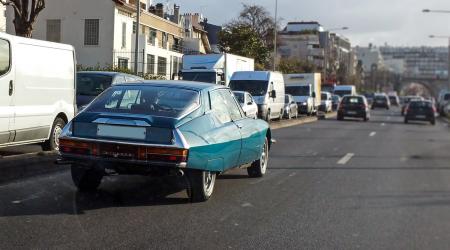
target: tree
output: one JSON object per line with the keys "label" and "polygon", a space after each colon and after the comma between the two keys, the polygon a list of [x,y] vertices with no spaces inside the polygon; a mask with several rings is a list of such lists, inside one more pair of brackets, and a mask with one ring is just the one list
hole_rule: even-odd
{"label": "tree", "polygon": [[45,0],[31,0],[31,4],[29,0],[0,0],[0,3],[6,6],[11,6],[14,10],[14,18],[13,22],[15,27],[15,31],[16,35],[26,37],[31,37],[32,35],[33,27],[39,14],[45,7]]}
{"label": "tree", "polygon": [[276,23],[274,19],[270,14],[263,6],[243,4],[243,10],[241,11],[237,21],[235,21],[237,24],[249,26],[252,30],[256,32],[263,41],[264,43],[270,50],[273,49],[274,43],[274,32],[275,26],[278,31],[278,27],[276,27]]}
{"label": "tree", "polygon": [[277,67],[277,69],[281,72],[285,74],[302,73],[309,73],[316,72],[318,68],[314,64],[307,61],[302,61],[294,59],[283,59],[285,60],[281,60]]}
{"label": "tree", "polygon": [[232,24],[224,27],[224,28],[219,34],[219,49],[223,52],[231,53],[246,57],[254,58],[258,68],[260,68],[267,62],[270,52],[258,35],[250,26],[243,24]]}

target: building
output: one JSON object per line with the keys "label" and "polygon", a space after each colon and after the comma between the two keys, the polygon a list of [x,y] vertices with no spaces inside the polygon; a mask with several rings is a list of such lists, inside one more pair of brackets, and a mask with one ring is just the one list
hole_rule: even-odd
{"label": "building", "polygon": [[212,52],[208,36],[208,32],[204,29],[203,25],[204,19],[202,15],[198,13],[188,13],[183,15],[184,31],[184,50],[185,54],[208,54]]}
{"label": "building", "polygon": [[325,49],[321,44],[320,33],[324,31],[322,26],[317,22],[289,22],[282,32],[278,33],[279,44],[277,48],[279,57],[279,60],[291,59],[303,61],[307,61],[314,64],[319,71],[323,71],[325,67]]}
{"label": "building", "polygon": [[384,69],[385,67],[383,56],[379,48],[376,47],[371,45],[370,43],[369,47],[355,47],[354,49],[356,53],[358,60],[361,61],[363,70],[366,75],[370,74],[372,71]]}
{"label": "building", "polygon": [[221,52],[219,46],[219,34],[222,30],[222,26],[220,26],[209,23],[207,19],[204,19],[202,25],[207,33],[208,39],[210,43],[212,53],[219,53]]}
{"label": "building", "polygon": [[[84,67],[97,67],[114,66],[134,70],[135,54],[136,6],[136,0],[46,0],[46,7],[38,17],[33,34],[33,38],[70,44],[74,46],[76,50],[78,64]],[[172,13],[166,13],[166,6],[159,4],[152,6],[150,0],[140,0],[141,8],[141,20],[139,41],[138,72],[142,74],[156,74],[169,79],[180,70],[182,52],[183,28],[179,12],[179,6],[174,6]],[[7,32],[14,34],[12,9],[8,8]]]}

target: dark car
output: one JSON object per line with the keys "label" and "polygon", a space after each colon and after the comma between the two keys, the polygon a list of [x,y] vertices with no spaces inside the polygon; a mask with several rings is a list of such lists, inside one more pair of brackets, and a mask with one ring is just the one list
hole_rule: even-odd
{"label": "dark car", "polygon": [[432,102],[430,101],[411,101],[408,105],[405,111],[405,117],[404,122],[407,123],[410,121],[427,121],[431,123],[433,125],[435,125],[436,119],[436,110]]}
{"label": "dark car", "polygon": [[377,95],[375,95],[374,98],[372,105],[372,109],[379,108],[383,108],[389,110],[390,108],[390,101],[387,95],[381,94]]}
{"label": "dark car", "polygon": [[150,176],[171,175],[186,176],[188,183],[188,194],[192,201],[205,201],[212,195],[216,175],[236,167],[246,167],[249,177],[261,177],[265,175],[267,167],[269,149],[272,141],[270,127],[265,121],[248,118],[236,100],[229,88],[219,85],[177,81],[146,81],[142,83],[117,84],[107,89],[65,127],[60,138],[60,161],[71,165],[72,178],[76,187],[81,191],[95,191],[99,186],[103,177],[109,175],[146,175]]}
{"label": "dark car", "polygon": [[123,73],[115,72],[93,71],[81,71],[77,73],[77,79],[76,98],[78,110],[81,110],[101,93],[112,85],[120,83],[133,82],[137,82],[145,79],[132,75]]}
{"label": "dark car", "polygon": [[403,98],[403,103],[401,111],[401,115],[404,116],[405,114],[406,109],[410,102],[415,101],[423,101],[424,99],[422,97],[418,96],[407,96]]}
{"label": "dark car", "polygon": [[370,118],[370,113],[369,106],[367,102],[367,99],[363,96],[344,96],[340,103],[338,111],[337,118],[339,120],[344,120],[345,117],[360,118],[367,122]]}

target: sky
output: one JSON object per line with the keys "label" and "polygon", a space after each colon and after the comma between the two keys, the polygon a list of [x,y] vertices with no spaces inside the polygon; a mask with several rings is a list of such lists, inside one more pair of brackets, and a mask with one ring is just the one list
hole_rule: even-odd
{"label": "sky", "polygon": [[[366,46],[370,43],[380,46],[386,44],[393,46],[448,46],[448,39],[430,39],[428,35],[439,35],[450,36],[450,14],[422,13],[422,9],[450,10],[450,0],[445,0],[278,0],[278,14],[281,19],[282,27],[289,21],[318,21],[327,29],[348,26],[349,30],[337,32],[349,38],[353,46]],[[177,0],[171,1],[181,5],[181,13],[191,12],[195,13],[199,12],[208,18],[209,22],[218,25],[224,24],[237,17],[242,7],[242,3],[262,5],[274,15],[275,5],[275,0]]]}

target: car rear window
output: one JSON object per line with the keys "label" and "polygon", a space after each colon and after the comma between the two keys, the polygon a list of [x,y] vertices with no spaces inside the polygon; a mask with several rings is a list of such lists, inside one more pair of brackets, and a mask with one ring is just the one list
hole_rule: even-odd
{"label": "car rear window", "polygon": [[410,109],[411,108],[432,108],[432,103],[428,102],[418,101],[414,101],[409,104]]}
{"label": "car rear window", "polygon": [[345,104],[363,104],[364,102],[362,98],[360,97],[343,97],[345,98],[341,101]]}
{"label": "car rear window", "polygon": [[375,98],[375,100],[386,101],[386,97],[384,96],[375,96],[374,100]]}
{"label": "car rear window", "polygon": [[154,86],[130,86],[114,86],[103,93],[99,98],[95,100],[93,104],[88,107],[87,112],[127,113],[134,114],[143,114],[147,115],[168,117],[175,118],[191,112],[200,105],[199,93],[196,91],[178,88]]}
{"label": "car rear window", "polygon": [[444,99],[446,101],[450,100],[450,94],[445,94]]}

